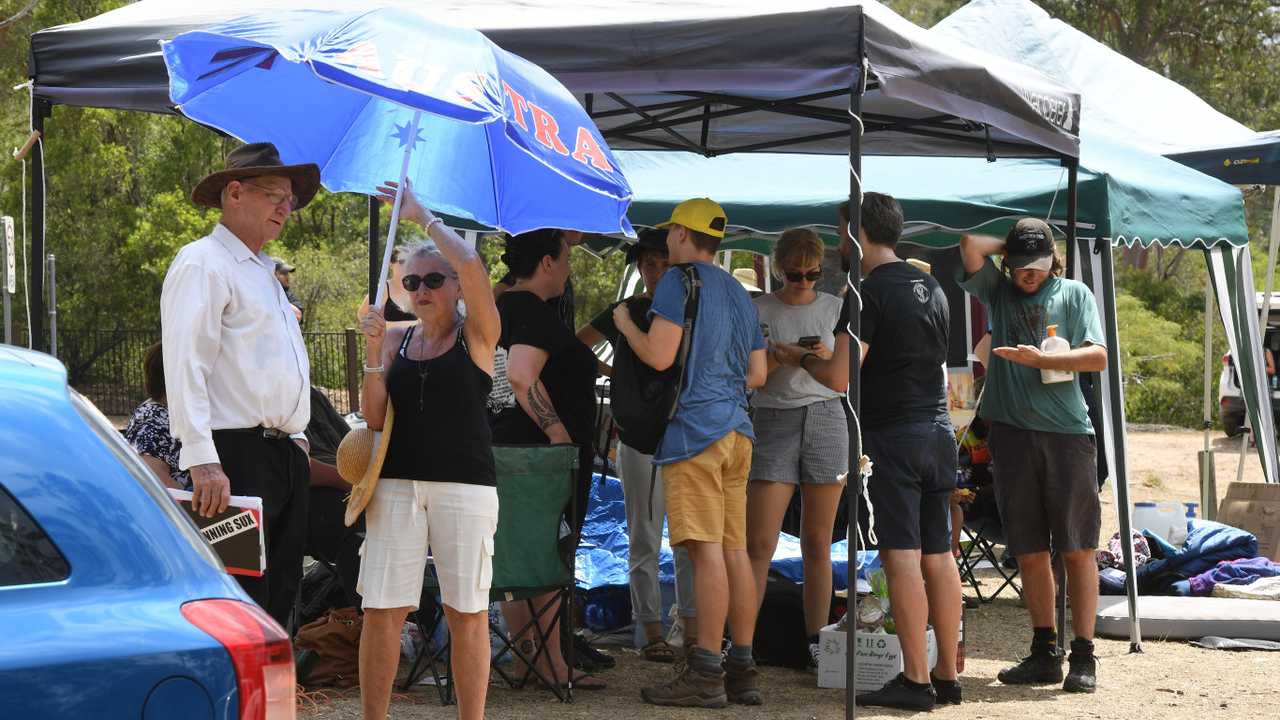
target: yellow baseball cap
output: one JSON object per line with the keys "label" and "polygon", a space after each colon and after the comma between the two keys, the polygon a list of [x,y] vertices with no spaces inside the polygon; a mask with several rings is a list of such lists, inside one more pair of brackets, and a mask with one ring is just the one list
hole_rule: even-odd
{"label": "yellow baseball cap", "polygon": [[726,232],[727,224],[727,217],[725,212],[719,204],[708,198],[693,198],[685,201],[676,206],[672,213],[670,220],[655,227],[660,228],[666,228],[672,225],[679,225],[718,238],[723,238]]}

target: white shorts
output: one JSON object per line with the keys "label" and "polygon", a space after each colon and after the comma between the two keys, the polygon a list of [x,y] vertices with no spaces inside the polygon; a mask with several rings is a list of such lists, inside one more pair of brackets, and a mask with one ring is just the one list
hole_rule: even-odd
{"label": "white shorts", "polygon": [[428,482],[397,479],[381,479],[366,510],[366,538],[360,550],[361,561],[357,587],[364,608],[384,609],[419,606],[429,547],[441,588],[443,603],[457,612],[472,613],[484,611],[489,605],[494,537],[498,520],[498,500],[496,488],[462,483]]}

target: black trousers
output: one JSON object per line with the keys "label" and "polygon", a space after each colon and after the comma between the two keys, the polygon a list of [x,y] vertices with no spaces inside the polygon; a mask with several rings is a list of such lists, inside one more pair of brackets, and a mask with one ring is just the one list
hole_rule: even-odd
{"label": "black trousers", "polygon": [[307,538],[309,487],[309,466],[307,454],[291,439],[266,439],[259,430],[218,430],[213,432],[213,440],[224,471],[229,478],[231,494],[262,497],[265,528],[267,571],[262,577],[235,576],[243,589],[283,627],[287,627],[300,582],[303,556]]}

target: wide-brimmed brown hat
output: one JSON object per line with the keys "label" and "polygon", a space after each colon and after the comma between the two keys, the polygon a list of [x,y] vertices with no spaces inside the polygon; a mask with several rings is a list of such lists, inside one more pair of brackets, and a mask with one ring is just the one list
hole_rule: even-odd
{"label": "wide-brimmed brown hat", "polygon": [[345,525],[349,527],[353,525],[367,506],[375,491],[389,444],[394,418],[393,406],[388,402],[382,431],[375,431],[366,427],[353,430],[343,438],[336,453],[336,465],[339,475],[353,487],[347,502],[344,519]]}
{"label": "wide-brimmed brown hat", "polygon": [[320,171],[318,165],[311,163],[292,165],[284,165],[275,146],[270,143],[249,143],[233,150],[226,158],[224,170],[212,173],[201,180],[192,191],[191,198],[194,203],[204,207],[221,208],[221,191],[231,181],[263,176],[280,176],[289,178],[292,183],[292,192],[298,201],[297,209],[301,209],[313,199],[320,187]]}

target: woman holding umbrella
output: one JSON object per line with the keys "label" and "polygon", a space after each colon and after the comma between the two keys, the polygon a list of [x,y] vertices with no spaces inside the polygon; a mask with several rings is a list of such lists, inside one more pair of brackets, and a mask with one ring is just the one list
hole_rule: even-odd
{"label": "woman holding umbrella", "polygon": [[[422,225],[434,245],[416,245],[405,254],[403,282],[416,323],[388,327],[381,308],[374,308],[361,320],[367,348],[360,408],[374,430],[380,429],[389,402],[395,414],[378,482],[366,511],[367,530],[358,584],[365,610],[359,662],[363,718],[385,719],[399,658],[401,629],[408,613],[418,606],[430,541],[452,643],[452,676],[456,684],[459,718],[482,720],[489,674],[490,648],[487,614],[492,559],[488,553],[498,521],[498,499],[486,400],[490,392],[500,323],[486,271],[476,250],[419,204],[409,187],[401,202],[401,215]],[[381,201],[394,202],[398,184],[388,181],[378,189]],[[459,299],[466,303],[465,317],[459,310]]]}

